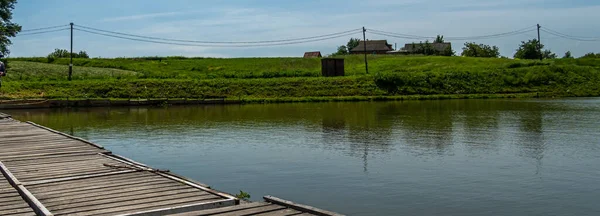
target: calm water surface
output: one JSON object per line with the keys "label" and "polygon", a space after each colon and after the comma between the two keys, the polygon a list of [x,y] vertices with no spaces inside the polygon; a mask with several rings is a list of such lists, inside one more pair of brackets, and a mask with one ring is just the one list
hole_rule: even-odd
{"label": "calm water surface", "polygon": [[600,215],[600,99],[531,100],[471,100],[345,103],[283,104],[152,108],[119,108],[9,111],[17,119],[35,122],[94,141],[117,153],[158,168],[168,169],[230,193],[249,192],[254,200],[260,200],[263,195],[272,195],[351,215]]}

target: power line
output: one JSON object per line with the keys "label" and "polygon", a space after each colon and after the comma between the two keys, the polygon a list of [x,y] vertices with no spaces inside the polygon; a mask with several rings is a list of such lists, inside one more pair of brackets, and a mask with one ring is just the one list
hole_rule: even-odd
{"label": "power line", "polygon": [[21,34],[17,34],[16,37],[23,36],[33,35],[49,33],[63,31],[71,29],[69,28],[62,28],[64,29],[59,29],[51,30],[36,32]]}
{"label": "power line", "polygon": [[63,27],[67,27],[69,25],[59,25],[57,26],[53,26],[40,28],[30,29],[21,30],[20,32],[30,32],[44,30],[50,29],[54,29]]}
{"label": "power line", "polygon": [[106,33],[131,37],[148,39],[153,40],[165,41],[170,42],[196,43],[203,44],[258,44],[277,43],[298,41],[321,38],[325,38],[333,36],[338,36],[344,34],[355,32],[362,29],[356,29],[340,32],[329,34],[309,37],[288,39],[277,40],[259,41],[207,41],[187,40],[153,37],[130,34],[126,33],[111,31],[88,27],[79,25],[75,25],[83,29],[92,30],[98,32]]}
{"label": "power line", "polygon": [[337,38],[353,35],[359,33],[358,31],[352,32],[347,32],[349,33],[334,36],[309,40],[288,42],[282,43],[263,44],[241,45],[226,45],[204,44],[193,44],[187,43],[167,42],[152,40],[136,38],[122,36],[104,33],[102,32],[97,32],[83,29],[75,28],[75,30],[97,35],[122,39],[143,42],[172,45],[186,46],[203,47],[233,47],[231,48],[238,47],[238,48],[245,47],[255,47],[276,46],[287,45],[314,42],[327,40]]}
{"label": "power line", "polygon": [[[529,27],[513,31],[502,33],[487,35],[476,36],[454,37],[444,37],[445,39],[452,40],[467,40],[486,39],[490,39],[494,38],[505,37],[521,34],[536,30],[531,28],[536,26],[531,26]],[[379,30],[369,29],[373,34],[381,35],[386,36],[407,39],[435,39],[436,37],[421,36],[405,34],[389,32]]]}
{"label": "power line", "polygon": [[550,31],[549,31],[546,29],[541,29],[541,31],[542,31],[549,34],[560,37],[566,39],[577,41],[588,42],[596,41],[600,41],[600,38],[592,39],[588,39],[578,38],[566,35],[564,35],[561,33],[557,33]]}
{"label": "power line", "polygon": [[436,37],[421,36],[405,34],[389,32],[377,30],[371,29],[367,29],[369,32],[374,33],[388,35],[395,35],[391,37],[396,37],[410,39],[433,39]]}
{"label": "power line", "polygon": [[600,41],[600,37],[592,37],[576,36],[570,35],[553,30],[545,27],[541,27],[543,28],[541,30],[549,34],[563,38],[572,40],[581,41]]}

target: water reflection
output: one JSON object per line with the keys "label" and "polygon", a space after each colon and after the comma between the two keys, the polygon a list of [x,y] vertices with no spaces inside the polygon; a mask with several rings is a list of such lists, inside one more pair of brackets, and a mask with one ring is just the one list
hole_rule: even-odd
{"label": "water reflection", "polygon": [[[518,156],[535,160],[540,171],[547,146],[544,127],[544,112],[560,112],[570,109],[570,103],[531,102],[502,100],[452,100],[450,101],[416,101],[372,103],[328,103],[306,104],[241,105],[225,106],[190,106],[161,108],[147,107],[77,109],[11,111],[15,117],[36,122],[85,138],[93,136],[97,130],[126,131],[141,131],[148,134],[191,135],[187,130],[195,130],[198,136],[208,136],[215,130],[226,132],[241,125],[258,130],[277,130],[277,128],[291,128],[309,133],[318,134],[319,140],[312,140],[303,144],[316,148],[340,152],[346,155],[362,160],[363,171],[367,173],[369,160],[381,154],[387,155],[397,149],[410,152],[416,156],[430,157],[434,155],[441,156],[451,156],[457,153],[457,149],[464,149],[472,155],[484,152],[500,151],[502,146],[511,143],[518,149]],[[579,106],[575,110],[597,111],[590,108]]]}
{"label": "water reflection", "polygon": [[600,150],[598,139],[600,124],[600,99],[566,100],[468,100],[365,103],[326,103],[211,106],[193,106],[158,108],[147,107],[9,111],[17,119],[32,121],[69,133],[94,140],[116,152],[156,167],[167,168],[210,184],[227,192],[236,193],[241,189],[258,195],[271,194],[351,215],[482,215],[492,209],[495,215],[585,215],[600,210],[594,201],[600,194],[599,178]]}

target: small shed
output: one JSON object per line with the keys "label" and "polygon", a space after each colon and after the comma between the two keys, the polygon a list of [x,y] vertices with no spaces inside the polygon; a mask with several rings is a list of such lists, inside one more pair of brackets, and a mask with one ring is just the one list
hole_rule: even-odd
{"label": "small shed", "polygon": [[322,75],[326,77],[341,76],[345,76],[344,59],[330,58],[325,58],[321,60],[322,64]]}
{"label": "small shed", "polygon": [[305,58],[321,58],[322,56],[321,52],[319,51],[314,51],[310,52],[305,52],[304,57]]}

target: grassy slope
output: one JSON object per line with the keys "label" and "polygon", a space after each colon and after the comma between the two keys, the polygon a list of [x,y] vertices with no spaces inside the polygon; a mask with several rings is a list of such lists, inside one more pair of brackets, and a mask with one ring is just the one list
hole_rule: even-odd
{"label": "grassy slope", "polygon": [[364,74],[364,63],[361,56],[350,56],[346,58],[346,77],[326,78],[320,76],[320,59],[284,58],[201,59],[164,58],[160,61],[155,59],[75,59],[74,81],[67,82],[65,76],[69,59],[57,59],[50,64],[36,63],[49,61],[45,58],[30,58],[12,59],[9,64],[11,68],[0,93],[0,98],[109,98],[166,97],[175,98],[220,97],[256,99],[261,98],[313,98],[337,96],[354,97],[396,97],[402,95],[422,95],[509,94],[522,93],[558,96],[600,96],[600,60],[592,59],[553,60],[542,63],[523,60],[447,57],[412,57],[370,56],[369,66],[371,74]]}

